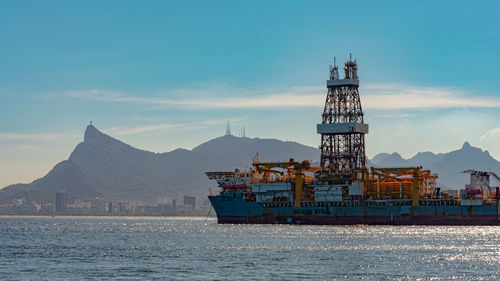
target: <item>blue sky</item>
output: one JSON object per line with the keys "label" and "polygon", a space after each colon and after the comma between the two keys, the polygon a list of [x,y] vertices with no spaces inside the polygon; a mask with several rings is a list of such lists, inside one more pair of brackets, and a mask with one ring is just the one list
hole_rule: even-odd
{"label": "blue sky", "polygon": [[371,157],[380,152],[397,152],[409,158],[419,151],[445,152],[459,148],[464,141],[487,150],[498,159],[500,155],[500,57],[500,3],[493,1],[355,1],[177,1],[4,1],[0,10],[0,157],[0,186],[20,182],[28,182],[45,174],[59,161],[67,158],[76,144],[82,140],[85,127],[93,119],[97,128],[136,147],[157,152],[169,151],[179,147],[190,148],[225,133],[226,120],[230,119],[235,135],[245,124],[247,136],[297,141],[315,147],[321,140],[315,132],[315,124],[319,122],[326,92],[325,81],[334,55],[341,64],[351,53],[358,60],[361,84],[360,93],[370,133],[367,137],[367,153]]}

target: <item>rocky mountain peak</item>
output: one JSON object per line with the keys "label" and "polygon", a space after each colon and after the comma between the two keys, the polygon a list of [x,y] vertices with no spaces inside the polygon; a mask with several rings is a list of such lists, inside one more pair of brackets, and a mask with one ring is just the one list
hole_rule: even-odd
{"label": "rocky mountain peak", "polygon": [[393,154],[384,153],[380,153],[375,156],[372,160],[372,163],[377,167],[403,167],[412,166],[411,162],[403,158],[402,157],[399,153],[395,152],[391,153]]}
{"label": "rocky mountain peak", "polygon": [[99,131],[96,127],[92,125],[88,125],[85,131],[84,136],[84,141],[86,141],[86,142],[101,138],[101,137],[105,135]]}
{"label": "rocky mountain peak", "polygon": [[390,155],[393,157],[398,158],[402,158],[402,157],[399,153],[395,152],[394,152]]}
{"label": "rocky mountain peak", "polygon": [[119,147],[126,147],[132,150],[136,150],[136,149],[127,144],[104,133],[98,130],[95,126],[91,125],[88,125],[85,131],[84,136],[84,141],[83,143],[101,146],[118,148]]}
{"label": "rocky mountain peak", "polygon": [[466,141],[465,141],[462,147],[462,149],[470,149],[471,147],[470,143]]}

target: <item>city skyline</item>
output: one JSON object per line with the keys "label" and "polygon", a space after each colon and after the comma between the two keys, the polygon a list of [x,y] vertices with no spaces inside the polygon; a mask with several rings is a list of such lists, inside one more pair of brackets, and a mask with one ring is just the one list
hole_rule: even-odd
{"label": "city skyline", "polygon": [[44,175],[58,162],[67,158],[75,146],[82,141],[85,127],[92,120],[98,129],[135,147],[155,152],[165,152],[180,148],[190,149],[212,138],[224,135],[228,119],[235,133],[245,125],[247,137],[274,138],[294,141],[314,147],[320,145],[320,136],[316,134],[316,124],[320,122],[327,90],[328,68],[334,56],[341,67],[351,52],[359,64],[360,92],[366,122],[371,126],[366,139],[369,158],[380,152],[399,152],[405,159],[421,151],[446,152],[460,148],[465,141],[489,151],[495,158],[500,159],[500,126],[499,59],[500,35],[499,4],[493,1],[471,4],[467,2],[414,3],[388,2],[384,4],[367,2],[355,9],[350,3],[313,2],[306,5],[297,1],[256,2],[250,5],[225,1],[184,3],[166,2],[142,4],[132,1],[70,3],[56,1],[48,3],[33,2],[7,3],[0,13],[0,34],[6,43],[0,47],[4,54],[0,74],[0,150],[1,188],[10,184],[31,181]]}

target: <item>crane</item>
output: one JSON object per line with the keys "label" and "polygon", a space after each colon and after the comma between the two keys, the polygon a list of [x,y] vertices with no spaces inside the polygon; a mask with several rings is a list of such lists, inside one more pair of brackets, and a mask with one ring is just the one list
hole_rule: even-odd
{"label": "crane", "polygon": [[[487,174],[489,174],[498,182],[496,183],[500,183],[500,177],[495,174],[495,173],[491,171]],[[500,192],[499,187],[496,187],[495,194],[494,196],[498,199],[500,198]]]}
{"label": "crane", "polygon": [[467,173],[471,175],[471,180],[470,185],[474,185],[474,180],[477,180],[481,185],[480,184],[481,191],[484,196],[485,186],[487,189],[487,194],[491,195],[493,193],[492,192],[489,181],[489,176],[494,174],[494,178],[498,181],[496,174],[492,172],[486,172],[478,171],[473,169],[469,169],[464,171],[463,172],[463,173]]}
{"label": "crane", "polygon": [[380,177],[382,173],[386,177],[395,178],[389,174],[392,174],[398,176],[406,175],[410,175],[413,177],[412,186],[412,206],[418,206],[420,197],[420,179],[422,175],[422,167],[420,166],[418,167],[410,167],[388,168],[377,168],[371,167],[372,173],[376,174]]}
{"label": "crane", "polygon": [[280,173],[278,171],[272,170],[276,168],[286,169],[289,174],[293,171],[295,178],[295,192],[294,207],[300,207],[300,203],[302,200],[302,195],[304,178],[304,172],[315,172],[318,168],[310,166],[310,162],[306,160],[298,162],[292,158],[287,162],[258,162],[258,159],[254,159],[253,165],[258,173],[263,172],[265,173],[272,172]]}
{"label": "crane", "polygon": [[495,173],[491,171],[487,173],[489,174],[487,175],[493,176],[494,179],[499,183],[500,183],[500,177]]}

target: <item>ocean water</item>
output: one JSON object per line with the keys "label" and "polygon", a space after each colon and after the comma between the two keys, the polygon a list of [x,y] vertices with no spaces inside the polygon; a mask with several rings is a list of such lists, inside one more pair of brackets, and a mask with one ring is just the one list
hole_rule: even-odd
{"label": "ocean water", "polygon": [[75,217],[0,217],[0,280],[246,280],[439,280],[443,279],[466,280],[500,280],[500,227],[454,226],[318,226],[292,225],[218,225],[214,219],[197,218]]}

